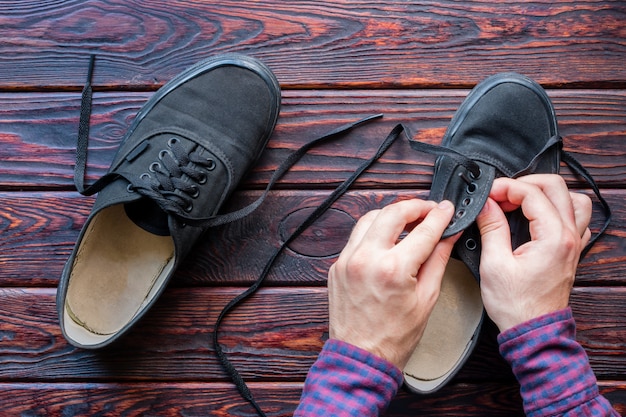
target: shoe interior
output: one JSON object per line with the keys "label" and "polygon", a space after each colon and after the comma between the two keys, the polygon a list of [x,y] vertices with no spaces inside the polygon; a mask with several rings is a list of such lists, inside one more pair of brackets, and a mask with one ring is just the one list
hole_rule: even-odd
{"label": "shoe interior", "polygon": [[406,385],[415,392],[424,393],[434,392],[446,383],[458,370],[463,364],[471,352],[478,335],[483,316],[483,305],[481,297],[479,284],[462,261],[450,259],[444,275],[440,294],[421,340],[404,369],[404,376]]}
{"label": "shoe interior", "polygon": [[99,344],[112,337],[132,320],[155,296],[172,270],[174,262],[174,244],[171,236],[162,236],[151,233],[136,225],[127,215],[122,203],[102,210],[93,218],[84,235],[74,261],[68,287],[64,312],[64,318],[67,336],[84,346]]}

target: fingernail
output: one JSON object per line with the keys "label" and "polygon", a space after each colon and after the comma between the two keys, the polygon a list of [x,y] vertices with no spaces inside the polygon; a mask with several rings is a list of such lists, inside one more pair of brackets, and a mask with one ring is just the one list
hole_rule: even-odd
{"label": "fingernail", "polygon": [[443,200],[438,204],[438,208],[442,210],[450,210],[454,208],[453,203],[448,200]]}

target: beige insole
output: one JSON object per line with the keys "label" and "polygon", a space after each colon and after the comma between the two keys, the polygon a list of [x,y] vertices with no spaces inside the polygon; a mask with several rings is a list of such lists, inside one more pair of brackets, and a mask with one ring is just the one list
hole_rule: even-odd
{"label": "beige insole", "polygon": [[405,375],[414,378],[407,382],[420,385],[420,381],[425,381],[425,391],[429,385],[426,381],[433,381],[446,377],[454,368],[469,347],[475,331],[481,320],[483,312],[483,306],[478,283],[466,266],[460,260],[450,259],[443,278],[441,290],[438,300],[430,317],[423,336],[404,370]]}
{"label": "beige insole", "polygon": [[135,225],[127,216],[121,203],[102,210],[93,218],[84,236],[75,259],[69,283],[66,301],[67,313],[76,324],[89,332],[101,335],[113,334],[127,324],[153,296],[155,284],[159,279],[163,280],[173,265],[174,253],[174,245],[171,236],[157,236],[146,231]]}

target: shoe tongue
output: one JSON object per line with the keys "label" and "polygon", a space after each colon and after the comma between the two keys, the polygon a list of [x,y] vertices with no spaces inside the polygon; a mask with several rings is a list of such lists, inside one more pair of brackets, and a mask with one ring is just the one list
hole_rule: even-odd
{"label": "shoe tongue", "polygon": [[170,234],[168,224],[168,215],[158,207],[158,205],[151,200],[146,198],[141,199],[124,205],[127,216],[139,227],[153,234],[161,236],[169,236]]}

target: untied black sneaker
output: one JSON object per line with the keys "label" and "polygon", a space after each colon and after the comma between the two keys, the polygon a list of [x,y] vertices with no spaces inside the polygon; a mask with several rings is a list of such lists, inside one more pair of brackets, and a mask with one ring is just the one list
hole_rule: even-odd
{"label": "untied black sneaker", "polygon": [[[254,58],[238,55],[222,55],[205,60],[183,72],[159,89],[140,110],[124,138],[107,174],[87,189],[83,188],[91,97],[90,86],[84,91],[75,174],[76,187],[84,194],[98,193],[93,209],[64,268],[57,292],[57,307],[63,334],[72,345],[85,348],[97,348],[107,345],[125,333],[148,309],[163,291],[169,279],[200,236],[211,226],[238,219],[249,212],[218,214],[221,207],[262,152],[276,124],[280,106],[280,86],[270,69]],[[93,56],[89,72],[93,72]]]}
{"label": "untied black sneaker", "polygon": [[[610,220],[610,210],[589,173],[570,155],[563,151],[554,108],[544,89],[530,78],[514,73],[502,73],[487,78],[473,89],[456,112],[442,140],[442,146],[435,146],[416,141],[409,141],[413,149],[438,155],[429,198],[436,201],[449,200],[455,205],[456,213],[442,237],[447,237],[464,232],[456,244],[442,283],[441,293],[422,338],[404,370],[405,383],[412,391],[423,394],[437,391],[455,376],[469,357],[477,342],[484,316],[479,284],[480,236],[475,220],[487,200],[494,179],[501,176],[513,178],[532,173],[545,173],[558,174],[561,159],[589,183],[603,205],[607,220],[599,234],[592,239],[586,251],[604,231]],[[508,214],[513,249],[530,240],[527,218],[518,210]]]}

